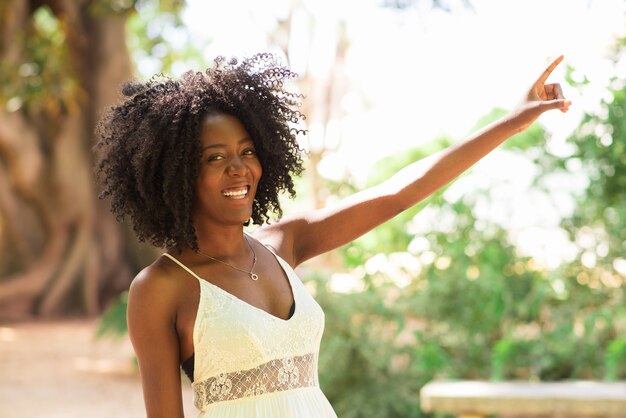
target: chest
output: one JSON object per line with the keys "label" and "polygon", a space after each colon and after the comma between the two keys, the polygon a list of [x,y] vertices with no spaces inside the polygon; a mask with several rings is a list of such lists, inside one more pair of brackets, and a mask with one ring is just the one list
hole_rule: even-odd
{"label": "chest", "polygon": [[193,340],[197,371],[201,372],[199,376],[250,368],[277,358],[285,358],[317,352],[324,327],[324,316],[321,309],[299,280],[294,286],[294,297],[295,307],[293,315],[287,319],[283,319],[250,304],[206,282],[201,282],[201,295],[193,332]]}
{"label": "chest", "polygon": [[[195,350],[193,337],[197,319],[203,315],[199,310],[211,306],[211,310],[222,309],[233,314],[234,308],[241,309],[233,316],[242,318],[251,313],[257,314],[247,316],[247,320],[253,324],[255,320],[266,319],[273,321],[286,321],[297,307],[296,296],[293,280],[301,287],[298,277],[290,278],[288,271],[272,256],[273,260],[262,258],[254,270],[260,279],[251,280],[250,274],[215,263],[207,267],[197,266],[192,270],[201,279],[199,280],[188,274],[180,278],[182,288],[176,326],[179,337],[181,362],[188,358]],[[213,326],[221,326],[227,322],[222,321]],[[219,316],[220,312],[214,312],[213,316]]]}

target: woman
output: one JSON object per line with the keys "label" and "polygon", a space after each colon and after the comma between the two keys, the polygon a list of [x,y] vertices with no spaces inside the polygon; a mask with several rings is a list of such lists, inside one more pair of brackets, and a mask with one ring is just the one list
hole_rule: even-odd
{"label": "woman", "polygon": [[[180,365],[193,381],[195,403],[203,417],[336,417],[317,381],[317,357],[324,324],[323,313],[292,270],[305,261],[347,243],[413,205],[445,185],[509,137],[527,128],[545,111],[552,109],[568,110],[570,102],[564,99],[559,84],[545,84],[547,77],[563,58],[559,57],[542,73],[515,111],[456,145],[407,167],[382,184],[356,194],[333,207],[285,216],[277,222],[264,224],[272,213],[282,216],[278,199],[281,191],[294,195],[293,175],[301,173],[302,163],[296,137],[302,116],[297,110],[300,97],[283,89],[283,83],[296,75],[283,67],[270,54],[259,54],[241,62],[217,60],[215,67],[204,73],[188,73],[179,80],[154,80],[124,87],[125,101],[109,110],[98,126],[102,156],[97,170],[104,183],[103,197],[110,197],[113,212],[120,218],[130,216],[138,237],[168,251],[136,276],[130,288],[128,306],[128,330],[138,358],[148,417],[182,417]],[[260,226],[250,236],[243,232],[250,219]]]}

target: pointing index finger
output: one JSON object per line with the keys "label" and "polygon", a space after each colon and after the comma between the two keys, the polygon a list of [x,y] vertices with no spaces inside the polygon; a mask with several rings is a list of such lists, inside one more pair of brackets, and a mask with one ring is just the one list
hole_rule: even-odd
{"label": "pointing index finger", "polygon": [[555,59],[546,69],[539,78],[538,81],[539,82],[544,84],[546,80],[559,63],[564,59],[563,55],[561,55]]}

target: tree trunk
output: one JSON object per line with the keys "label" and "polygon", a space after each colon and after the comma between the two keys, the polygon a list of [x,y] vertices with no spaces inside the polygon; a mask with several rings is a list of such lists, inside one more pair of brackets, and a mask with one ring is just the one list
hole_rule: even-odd
{"label": "tree trunk", "polygon": [[[311,195],[311,205],[315,208],[326,207],[329,192],[318,171],[318,166],[326,153],[338,147],[341,140],[339,132],[333,132],[331,125],[342,118],[341,101],[348,87],[348,83],[344,68],[349,42],[345,29],[345,25],[338,16],[331,14],[322,16],[311,13],[303,2],[296,0],[292,4],[289,14],[269,36],[271,43],[280,46],[289,60],[293,70],[299,73],[297,81],[299,89],[305,96],[301,110],[306,117],[307,139],[306,178],[308,182]],[[308,263],[318,268],[335,268],[342,264],[336,252],[330,252],[317,257]],[[293,49],[289,44],[289,39],[307,39]]]}
{"label": "tree trunk", "polygon": [[107,204],[98,200],[93,175],[93,159],[94,129],[100,113],[116,101],[120,84],[133,76],[125,36],[125,15],[112,13],[92,13],[92,1],[57,0],[39,1],[16,0],[0,7],[1,23],[5,24],[0,41],[0,56],[3,66],[19,67],[31,59],[18,42],[12,42],[23,28],[28,28],[38,7],[49,7],[59,23],[67,48],[67,76],[75,80],[78,87],[74,105],[56,113],[44,107],[34,110],[12,105],[0,109],[0,230],[0,307],[0,317],[30,315],[49,316],[72,313],[97,314],[108,300],[127,287],[132,275],[138,268],[130,261],[137,258],[137,252],[149,251],[147,246],[138,246],[109,213]]}

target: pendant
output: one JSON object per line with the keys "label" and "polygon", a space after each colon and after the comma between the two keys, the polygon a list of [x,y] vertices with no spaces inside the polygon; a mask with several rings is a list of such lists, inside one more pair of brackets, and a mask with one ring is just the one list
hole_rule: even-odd
{"label": "pendant", "polygon": [[250,278],[255,281],[257,281],[259,278],[259,276],[255,273],[250,272]]}

